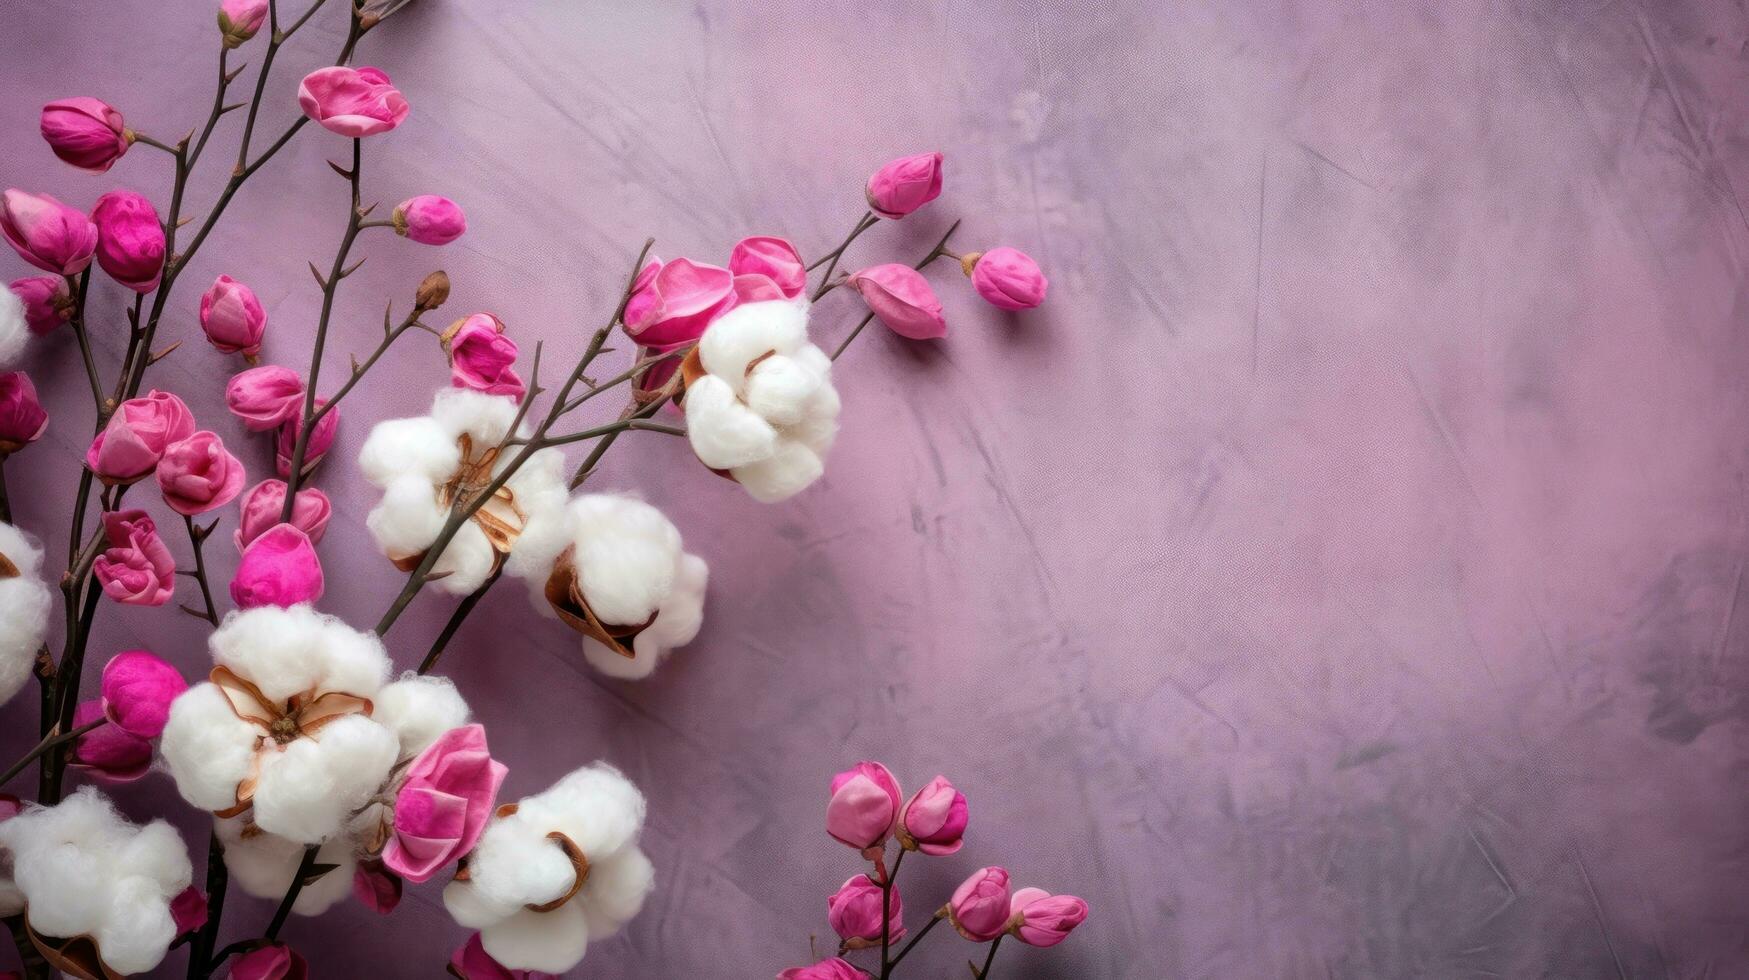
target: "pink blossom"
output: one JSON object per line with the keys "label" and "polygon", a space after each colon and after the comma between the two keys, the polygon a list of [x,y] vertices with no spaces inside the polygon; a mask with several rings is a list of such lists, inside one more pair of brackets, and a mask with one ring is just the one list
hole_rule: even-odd
{"label": "pink blossom", "polygon": [[869,307],[883,323],[902,336],[917,340],[938,338],[946,335],[947,327],[940,303],[924,276],[917,270],[907,265],[891,263],[868,268],[851,275],[847,284],[861,294]]}
{"label": "pink blossom", "polygon": [[217,20],[225,47],[234,49],[255,36],[266,21],[269,14],[269,0],[223,0],[218,11]]}
{"label": "pink blossom", "polygon": [[234,375],[227,384],[225,395],[227,407],[250,431],[271,431],[299,414],[304,394],[304,382],[295,371],[279,365],[265,365],[248,369]]}
{"label": "pink blossom", "polygon": [[906,847],[933,855],[948,855],[957,852],[963,844],[962,838],[968,823],[967,799],[944,777],[938,775],[908,800],[901,813],[899,835]]}
{"label": "pink blossom", "polygon": [[47,334],[70,318],[73,305],[65,278],[57,275],[25,277],[13,281],[9,287],[24,303],[28,328],[33,333],[39,335]]}
{"label": "pink blossom", "polygon": [[518,352],[517,346],[505,333],[505,325],[491,313],[477,313],[456,322],[445,331],[443,344],[450,360],[452,386],[521,399],[526,391],[525,385],[513,368]]}
{"label": "pink blossom", "polygon": [[[153,746],[149,740],[126,731],[113,724],[104,724],[78,737],[74,742],[68,762],[109,782],[130,782],[141,778],[149,772],[153,755]],[[104,708],[98,699],[81,702],[76,708],[73,720],[74,729],[104,719]]]}
{"label": "pink blossom", "polygon": [[1088,916],[1088,906],[1084,900],[1073,896],[1053,896],[1041,889],[1027,888],[1015,892],[1010,902],[1010,921],[1007,930],[1022,942],[1036,947],[1047,947],[1057,945]]}
{"label": "pink blossom", "polygon": [[0,197],[0,234],[27,263],[48,272],[65,276],[75,275],[88,267],[98,245],[98,227],[82,212],[66,205],[49,195],[35,195],[9,188]]}
{"label": "pink blossom", "polygon": [[303,79],[299,89],[299,104],[305,114],[329,130],[343,136],[357,138],[386,132],[397,127],[408,116],[409,104],[381,70],[373,67],[330,66],[313,71]]}
{"label": "pink blossom", "polygon": [[176,395],[151,389],[147,395],[123,402],[112,415],[104,430],[96,436],[86,455],[86,465],[107,485],[133,483],[151,474],[170,445],[187,438],[194,433],[194,420],[186,405]]}
{"label": "pink blossom", "polygon": [[230,980],[308,980],[308,966],[303,957],[288,946],[280,943],[271,943],[241,954],[232,962],[229,975]]}
{"label": "pink blossom", "polygon": [[898,158],[884,165],[868,179],[866,195],[870,208],[882,217],[893,219],[902,218],[936,198],[941,193],[943,156],[939,151]]}
{"label": "pink blossom", "polygon": [[967,259],[973,263],[970,273],[975,291],[988,302],[1001,309],[1013,311],[1035,308],[1044,301],[1048,288],[1048,281],[1035,261],[1025,253],[1004,245]]}
{"label": "pink blossom", "polygon": [[[302,469],[306,475],[320,462],[331,447],[340,421],[340,410],[336,408],[322,414],[307,438]],[[280,426],[276,439],[276,468],[280,478],[289,478],[296,443],[303,420],[302,403],[295,404],[295,414]],[[315,402],[315,410],[321,412],[327,400],[318,398]]]}
{"label": "pink blossom", "polygon": [[176,512],[185,516],[199,515],[227,504],[239,494],[245,481],[244,465],[227,451],[217,434],[202,430],[169,446],[157,466],[157,480],[166,503]]}
{"label": "pink blossom", "polygon": [[210,343],[223,353],[240,353],[251,359],[260,353],[267,317],[262,305],[250,288],[222,273],[201,299],[199,309],[199,322]]}
{"label": "pink blossom", "polygon": [[138,293],[147,293],[157,288],[163,272],[166,246],[164,230],[154,206],[144,195],[124,189],[107,192],[98,199],[90,217],[100,233],[95,255],[99,265],[112,279]]}
{"label": "pink blossom", "polygon": [[887,767],[877,762],[864,761],[835,776],[831,784],[831,795],[826,814],[827,831],[837,840],[859,850],[868,850],[882,846],[892,833],[901,799],[899,786]]}
{"label": "pink blossom", "polygon": [[818,962],[810,966],[786,969],[777,975],[777,980],[868,980],[869,975],[840,958],[835,957]]}
{"label": "pink blossom", "polygon": [[209,905],[207,895],[192,885],[173,897],[170,903],[170,910],[178,935],[190,933],[203,927],[209,919]]}
{"label": "pink blossom", "polygon": [[378,914],[387,915],[397,907],[403,894],[403,883],[402,878],[386,868],[381,860],[365,860],[359,862],[355,871],[353,883],[353,895],[363,904]]}
{"label": "pink blossom", "polygon": [[466,229],[465,215],[459,205],[449,199],[435,195],[419,195],[402,202],[392,213],[391,219],[396,232],[418,243],[437,246],[450,243],[462,236]]}
{"label": "pink blossom", "polygon": [[47,103],[42,109],[40,125],[41,134],[58,158],[78,168],[95,173],[105,173],[127,150],[133,141],[120,112],[99,99],[87,97],[74,97]]}
{"label": "pink blossom", "polygon": [[170,601],[174,591],[175,563],[168,548],[159,536],[154,523],[142,509],[105,513],[102,519],[109,548],[95,558],[92,571],[107,595],[122,604],[158,606]]}
{"label": "pink blossom", "polygon": [[109,660],[102,673],[101,686],[103,715],[117,728],[142,738],[152,739],[160,735],[167,721],[171,701],[189,687],[182,675],[169,663],[146,650],[123,651]]}
{"label": "pink blossom", "polygon": [[496,796],[507,769],[489,756],[484,728],[475,723],[448,731],[415,759],[394,803],[394,831],[382,851],[384,865],[415,883],[425,882],[473,848],[491,817]]}
{"label": "pink blossom", "polygon": [[1009,874],[1002,867],[988,867],[979,870],[966,879],[954,892],[948,904],[951,920],[962,936],[975,942],[987,942],[1004,933],[1010,914]]}
{"label": "pink blossom", "polygon": [[[280,523],[286,489],[285,480],[267,479],[244,491],[239,501],[240,517],[233,539],[240,553],[263,533]],[[332,514],[331,502],[322,490],[311,487],[301,489],[297,492],[290,523],[307,535],[311,544],[320,543]]]}
{"label": "pink blossom", "polygon": [[319,599],[324,591],[325,581],[322,567],[313,545],[305,532],[290,524],[278,524],[258,536],[244,551],[230,586],[230,593],[238,608],[246,609],[269,605],[287,607]]}
{"label": "pink blossom", "polygon": [[[761,276],[776,286],[782,298],[795,298],[805,291],[807,284],[807,267],[792,244],[783,238],[768,236],[755,236],[742,239],[732,250],[728,269],[737,277],[737,293],[742,293],[740,278],[746,276]],[[741,294],[741,302],[755,301]]]}
{"label": "pink blossom", "polygon": [[29,377],[22,372],[0,373],[0,460],[40,438],[47,428],[49,418],[41,405],[35,388]]}
{"label": "pink blossom", "polygon": [[654,259],[641,270],[626,308],[624,319],[626,333],[645,346],[659,348],[696,340],[714,320],[735,305],[734,274],[727,269],[679,258],[666,263]]}
{"label": "pink blossom", "polygon": [[557,980],[557,975],[537,971],[515,970],[504,967],[485,952],[481,935],[477,932],[472,934],[467,942],[453,954],[449,965],[452,972],[464,980]]}
{"label": "pink blossom", "polygon": [[[879,944],[882,938],[882,913],[884,900],[881,887],[866,874],[859,874],[848,879],[840,889],[827,899],[829,924],[841,939],[851,942],[854,949],[870,943]],[[901,901],[896,885],[891,892],[887,918],[888,938],[894,941],[904,936]]]}

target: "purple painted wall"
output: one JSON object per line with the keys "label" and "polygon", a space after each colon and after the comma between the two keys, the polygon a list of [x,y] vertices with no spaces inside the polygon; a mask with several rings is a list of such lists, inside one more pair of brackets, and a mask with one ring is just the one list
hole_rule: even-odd
{"label": "purple painted wall", "polygon": [[[857,262],[912,260],[959,214],[967,247],[1011,242],[1036,254],[1053,278],[1048,308],[1021,319],[994,314],[939,267],[953,335],[929,346],[870,332],[841,364],[846,426],[823,484],[784,506],[758,506],[698,467],[680,441],[628,436],[599,485],[640,490],[670,514],[714,571],[705,632],[647,684],[593,676],[565,633],[507,588],[487,600],[448,659],[522,794],[597,756],[621,765],[648,793],[659,890],[625,935],[592,949],[579,977],[771,976],[827,933],[823,898],[853,867],[821,828],[826,779],[863,756],[888,760],[910,787],[944,771],[971,795],[974,831],[962,856],[908,865],[905,894],[916,917],[982,863],[1091,901],[1090,924],[1054,951],[1003,951],[996,977],[1739,976],[1749,972],[1748,622],[1734,622],[1749,545],[1744,187],[1749,184],[1749,13],[1722,1],[1479,2],[663,4],[420,1],[362,44],[415,105],[407,125],[367,146],[366,194],[389,205],[414,192],[445,192],[468,207],[471,235],[442,252],[384,238],[344,292],[328,370],[371,344],[383,303],[440,263],[456,283],[450,312],[489,307],[561,364],[605,316],[636,243],[653,233],[662,254],[720,258],[743,232],[782,233],[817,254],[860,214],[859,181],[888,156],[939,147],[950,160],[944,199],[858,248]],[[34,133],[40,103],[70,93],[109,98],[145,131],[174,138],[205,110],[215,42],[206,2],[10,3],[0,37],[0,181],[88,204],[111,183],[60,167]],[[330,255],[345,201],[323,162],[342,141],[309,131],[246,192],[198,260],[167,333],[191,339],[199,285],[225,271],[254,283],[272,316],[269,359],[302,365],[318,296],[303,263]],[[326,543],[331,611],[368,626],[399,585],[361,528],[372,497],[349,462],[373,419],[420,411],[444,371],[423,340],[345,405],[339,449],[319,477],[338,509]],[[433,976],[461,935],[427,886],[382,920],[352,904],[287,930],[323,976]],[[29,362],[55,419],[46,441],[8,467],[21,522],[56,545],[91,417],[76,359],[62,337]],[[224,415],[220,388],[234,362],[193,341],[153,370],[265,473],[269,453]],[[203,669],[202,624],[177,613],[103,607],[96,650],[148,644],[193,672]],[[173,812],[199,852],[205,826],[157,775],[115,793],[130,813]],[[289,119],[294,78],[338,43],[327,15],[287,52],[272,120]],[[428,596],[390,637],[399,664],[413,665],[450,607]],[[118,290],[102,281],[99,361],[112,373],[124,341]],[[938,934],[917,955],[916,976],[957,976],[969,947]],[[142,148],[112,172],[116,181],[161,194],[167,169]],[[859,313],[842,291],[818,310],[816,334],[836,341]],[[30,710],[10,707],[0,725],[0,756],[20,752],[34,732]],[[267,904],[235,901],[227,939],[259,926]],[[204,210],[224,169],[218,163],[192,201]],[[214,540],[221,580],[236,557]]]}

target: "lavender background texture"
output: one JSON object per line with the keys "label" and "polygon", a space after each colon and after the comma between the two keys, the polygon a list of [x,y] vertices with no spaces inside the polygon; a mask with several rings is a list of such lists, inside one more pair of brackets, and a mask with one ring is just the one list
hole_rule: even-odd
{"label": "lavender background texture", "polygon": [[[768,977],[829,945],[823,900],[857,865],[821,828],[828,777],[861,757],[888,761],[909,789],[945,772],[971,796],[972,831],[959,857],[908,861],[901,885],[914,924],[975,867],[1005,863],[1019,882],[1086,896],[1092,919],[1057,949],[1003,948],[997,978],[1727,977],[1749,975],[1749,614],[1740,609],[1749,544],[1744,186],[1749,174],[1749,11],[1723,0],[819,3],[418,2],[363,41],[359,61],[387,69],[414,105],[405,126],[366,145],[366,199],[447,193],[469,210],[470,235],[440,251],[381,235],[342,292],[326,377],[373,344],[383,305],[441,266],[456,284],[447,315],[490,308],[551,365],[566,364],[607,314],[637,244],[719,263],[743,233],[786,234],[811,256],[835,244],[861,211],[860,181],[887,157],[939,147],[949,160],[943,199],[858,243],[852,264],[914,260],[957,215],[965,248],[1013,243],[1038,257],[1053,281],[1046,308],[1015,318],[984,307],[948,264],[932,271],[954,328],[946,341],[912,344],[873,327],[839,364],[845,427],[823,482],[790,503],[763,507],[701,469],[681,441],[634,433],[615,447],[596,489],[636,489],[669,513],[713,570],[705,631],[647,683],[607,681],[581,663],[572,636],[504,587],[477,612],[446,659],[523,795],[595,757],[618,764],[647,791],[659,890],[622,936],[594,945],[576,977]],[[171,140],[204,117],[217,53],[209,2],[2,3],[0,181],[86,205],[115,183],[163,195],[168,159],[139,146],[105,180],[58,165],[35,134],[42,102],[87,93],[116,103],[138,129]],[[266,476],[272,451],[223,412],[222,382],[238,365],[198,340],[197,294],[221,271],[252,283],[271,313],[268,360],[303,367],[319,298],[305,261],[326,266],[343,220],[344,188],[323,165],[345,142],[312,126],[242,194],[181,285],[163,335],[186,343],[151,372]],[[335,501],[324,608],[368,628],[401,584],[362,529],[372,498],[351,461],[372,420],[421,412],[445,374],[435,343],[417,334],[344,405],[339,445],[317,479]],[[387,919],[350,904],[286,930],[321,976],[433,976],[464,935],[443,913],[437,887],[415,887]],[[39,344],[27,364],[54,416],[49,436],[7,466],[19,519],[63,562],[66,510],[92,413],[70,336]],[[176,612],[103,605],[91,657],[143,645],[200,674],[205,624]],[[265,126],[292,119],[296,78],[339,45],[339,9],[324,11],[282,56]],[[112,792],[132,815],[171,814],[200,860],[206,828],[161,774]],[[454,601],[428,594],[389,636],[398,665],[415,665]],[[94,285],[99,365],[112,376],[126,337],[119,288]],[[938,931],[900,974],[962,977],[970,946]],[[190,206],[210,206],[240,126],[223,124]],[[21,697],[0,721],[0,757],[32,741],[35,704]],[[815,335],[834,343],[861,313],[845,290],[817,310]],[[260,930],[270,903],[232,898],[225,939]],[[221,588],[233,567],[234,508],[209,550]]]}

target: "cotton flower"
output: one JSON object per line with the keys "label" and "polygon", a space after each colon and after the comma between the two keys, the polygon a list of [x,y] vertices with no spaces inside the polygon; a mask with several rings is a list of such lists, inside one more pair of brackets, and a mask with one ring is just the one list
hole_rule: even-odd
{"label": "cotton flower", "polygon": [[[48,333],[69,319],[73,306],[66,279],[58,275],[25,277],[12,281],[9,289],[23,301],[27,328],[33,333],[39,335]],[[0,352],[0,364],[7,360]],[[0,340],[0,349],[6,345]],[[0,303],[7,302],[0,296]],[[0,336],[6,332],[0,328]]]}
{"label": "cotton flower", "polygon": [[199,321],[203,332],[214,347],[224,353],[240,353],[250,359],[260,353],[267,317],[264,309],[251,288],[225,275],[220,275],[200,300]]}
{"label": "cotton flower", "polygon": [[437,195],[418,195],[403,202],[392,211],[391,222],[397,233],[419,243],[431,245],[445,245],[459,238],[466,230],[465,214],[454,201]]}
{"label": "cotton flower", "polygon": [[165,261],[166,241],[163,226],[153,205],[145,196],[130,190],[120,189],[107,192],[98,199],[90,216],[100,232],[95,257],[103,271],[116,281],[137,293],[144,294],[156,289],[161,278]]}
{"label": "cotton flower", "polygon": [[98,245],[98,227],[81,211],[66,205],[49,195],[35,195],[15,189],[7,189],[0,197],[0,234],[26,262],[44,271],[64,276],[73,276],[87,268]]}
{"label": "cotton flower", "polygon": [[595,493],[573,499],[565,513],[566,538],[559,540],[527,541],[523,559],[550,564],[550,574],[541,579],[530,576],[530,587],[538,592],[536,607],[552,613],[583,635],[584,659],[608,675],[634,680],[648,676],[672,649],[692,641],[701,624],[708,568],[702,558],[683,552],[680,531],[656,508],[632,497]]}
{"label": "cotton flower", "polygon": [[712,324],[699,341],[696,362],[689,355],[684,403],[691,445],[700,460],[713,469],[726,471],[758,501],[773,502],[793,496],[823,474],[824,457],[835,438],[841,401],[830,379],[830,359],[807,339],[808,305],[803,301],[768,301],[739,305]]}
{"label": "cotton flower", "polygon": [[375,793],[400,753],[396,732],[372,718],[372,701],[387,680],[389,661],[378,639],[304,606],[265,606],[229,614],[208,640],[215,666],[210,681],[195,685],[174,701],[160,750],[181,794],[189,803],[226,817],[252,810],[252,821],[264,831],[306,844],[324,840]]}
{"label": "cotton flower", "polygon": [[122,114],[107,103],[92,97],[75,97],[48,102],[41,111],[40,132],[57,157],[74,166],[93,173],[104,173],[125,154],[132,142],[132,135],[125,127]]}
{"label": "cotton flower", "polygon": [[646,814],[643,795],[611,765],[598,763],[571,773],[545,792],[501,808],[468,860],[466,875],[450,883],[444,891],[445,906],[460,925],[481,930],[482,949],[505,968],[564,973],[583,960],[589,941],[610,938],[639,911],[653,884],[654,869],[636,843]]}
{"label": "cotton flower", "polygon": [[30,676],[35,656],[44,638],[51,601],[50,590],[41,578],[43,551],[12,524],[0,523],[0,704],[7,702],[24,686]]}
{"label": "cotton flower", "polygon": [[33,808],[0,823],[0,847],[11,853],[14,882],[27,901],[26,917],[31,930],[50,943],[89,936],[106,966],[123,975],[148,972],[159,964],[178,932],[170,906],[171,900],[190,885],[192,871],[184,843],[163,819],[140,827],[126,822],[103,795],[92,787],[82,787],[55,807]]}
{"label": "cotton flower", "polygon": [[158,606],[167,603],[174,593],[175,561],[156,529],[155,523],[142,509],[104,513],[102,517],[108,548],[94,559],[93,574],[107,595],[120,603],[131,605]]}
{"label": "cotton flower", "polygon": [[39,439],[47,429],[48,417],[38,399],[36,389],[28,376],[21,372],[0,373],[0,460]]}
{"label": "cotton flower", "polygon": [[1075,896],[1053,896],[1039,888],[1026,888],[1015,892],[1011,898],[1008,931],[1023,943],[1039,947],[1053,946],[1063,941],[1073,929],[1085,921],[1088,913],[1087,902]]}
{"label": "cotton flower", "polygon": [[[359,464],[365,478],[385,492],[365,521],[382,553],[405,569],[414,568],[441,531],[457,494],[482,491],[519,450],[498,451],[517,413],[515,400],[460,388],[440,389],[427,416],[384,421],[375,426],[360,451]],[[551,447],[534,453],[509,481],[461,527],[434,566],[436,588],[463,595],[477,588],[508,558],[507,572],[518,577],[545,576],[560,545],[543,549],[546,565],[515,560],[524,538],[549,542],[564,537],[564,455]]]}
{"label": "cotton flower", "polygon": [[408,115],[409,105],[384,72],[377,68],[336,65],[310,72],[301,82],[298,95],[300,106],[305,114],[329,130],[343,136],[357,138],[386,132],[397,127]]}
{"label": "cotton flower", "polygon": [[30,320],[23,298],[16,292],[9,289],[0,292],[0,367],[10,366],[18,360],[26,348],[30,335]]}
{"label": "cotton flower", "polygon": [[[236,817],[214,819],[214,830],[224,847],[224,860],[232,883],[251,896],[278,901],[286,891],[295,876],[305,849],[305,844],[264,832],[245,815]],[[320,863],[337,865],[335,869],[303,887],[293,905],[293,913],[306,916],[320,915],[349,894],[357,862],[354,842],[340,835],[322,844],[315,859]]]}
{"label": "cotton flower", "polygon": [[902,218],[939,196],[942,188],[943,155],[939,152],[928,152],[896,159],[884,165],[868,179],[866,195],[871,210],[883,217],[891,219]]}

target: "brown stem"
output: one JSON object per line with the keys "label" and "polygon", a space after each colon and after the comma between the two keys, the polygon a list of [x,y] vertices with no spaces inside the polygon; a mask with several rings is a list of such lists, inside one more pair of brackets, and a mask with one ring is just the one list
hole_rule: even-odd
{"label": "brown stem", "polygon": [[416,671],[420,676],[431,672],[450,641],[471,612],[502,575],[501,565],[476,589],[467,596],[458,606]]}
{"label": "brown stem", "polygon": [[305,849],[301,860],[292,880],[265,933],[265,939],[270,942],[276,940],[279,932],[288,917],[297,898],[312,873],[320,844],[310,844]]}
{"label": "brown stem", "polygon": [[33,748],[0,775],[0,785],[4,785],[20,773],[33,761],[50,750],[73,740],[107,723],[108,719],[102,717],[64,734],[51,734],[45,737]]}
{"label": "brown stem", "polygon": [[97,414],[101,419],[106,416],[105,400],[94,359],[85,321],[85,304],[91,272],[88,266],[77,278],[67,275],[66,280],[70,291],[76,295],[74,309],[68,323],[75,334],[93,396]]}
{"label": "brown stem", "polygon": [[848,247],[861,234],[876,223],[879,219],[875,217],[872,211],[865,211],[844,241],[834,248],[806,267],[806,271],[811,272],[822,264],[832,263],[822,280],[830,279],[832,268]]}
{"label": "brown stem", "polygon": [[901,846],[890,873],[881,874],[882,898],[881,962],[881,980],[886,980],[890,975],[892,965],[889,960],[891,922],[890,918],[892,894],[897,874],[907,853]]}
{"label": "brown stem", "polygon": [[204,563],[203,545],[217,522],[204,529],[198,527],[191,516],[184,515],[185,524],[193,549],[195,564],[194,576],[199,584],[205,608],[204,618],[212,625],[217,626],[219,621],[211,593]]}
{"label": "brown stem", "polygon": [[[959,226],[960,221],[956,220],[947,230],[937,244],[925,257],[912,267],[920,271],[945,254],[948,241]],[[870,312],[858,324],[832,354],[831,359],[835,362],[844,352],[874,317],[874,313]]]}
{"label": "brown stem", "polygon": [[189,980],[204,980],[211,972],[212,956],[219,931],[228,884],[228,870],[224,860],[224,848],[215,828],[210,832],[206,872],[208,918],[197,934],[191,946],[188,973]]}
{"label": "brown stem", "polygon": [[938,915],[931,918],[929,922],[900,949],[887,965],[889,975],[911,950],[915,946],[939,923],[944,920],[942,916]]}
{"label": "brown stem", "polygon": [[5,454],[0,454],[0,523],[12,523],[12,517],[9,497],[4,475],[4,468]]}
{"label": "brown stem", "polygon": [[998,948],[1002,940],[1005,936],[999,934],[991,944],[982,968],[978,972],[978,980],[985,980],[989,975],[990,969]]}

